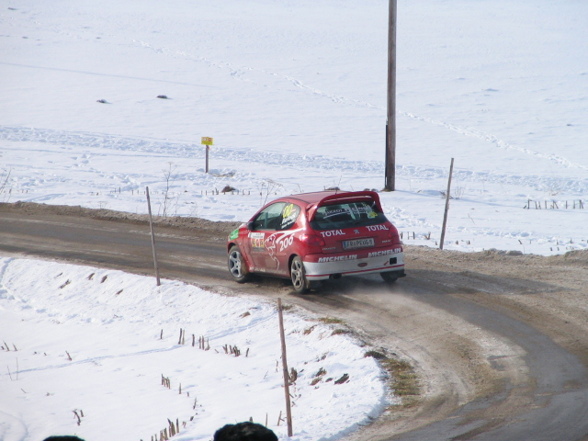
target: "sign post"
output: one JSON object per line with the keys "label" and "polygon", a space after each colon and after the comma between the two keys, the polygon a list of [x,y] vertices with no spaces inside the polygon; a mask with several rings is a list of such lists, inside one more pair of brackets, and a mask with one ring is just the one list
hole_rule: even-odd
{"label": "sign post", "polygon": [[208,173],[209,171],[209,154],[210,146],[213,145],[213,138],[209,137],[202,137],[201,140],[201,144],[205,146],[206,150],[205,155],[206,155],[205,164],[205,172]]}

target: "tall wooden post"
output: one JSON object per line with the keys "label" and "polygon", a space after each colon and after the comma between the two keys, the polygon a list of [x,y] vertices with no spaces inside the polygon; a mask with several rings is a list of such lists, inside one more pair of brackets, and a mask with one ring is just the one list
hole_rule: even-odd
{"label": "tall wooden post", "polygon": [[450,168],[447,189],[446,196],[446,200],[444,214],[442,229],[440,243],[440,249],[442,250],[444,245],[445,233],[447,221],[449,205],[450,193],[452,177],[454,161],[454,158],[451,158]]}
{"label": "tall wooden post", "polygon": [[148,206],[149,220],[151,235],[152,255],[153,253],[154,267],[157,287],[161,285],[159,273],[157,256],[155,244],[154,227],[153,229],[152,214],[150,196],[148,187],[146,187],[146,194]]}
{"label": "tall wooden post", "polygon": [[385,189],[391,192],[395,190],[396,145],[396,32],[397,10],[397,0],[389,0],[389,23],[388,46],[388,56],[387,113],[386,134],[385,177]]}
{"label": "tall wooden post", "polygon": [[282,309],[281,298],[278,298],[278,312],[281,344],[284,384],[286,407],[286,412],[288,435],[291,438],[293,434],[292,424],[291,407],[289,388],[289,376],[287,360],[286,347],[285,335],[283,321],[283,316]]}

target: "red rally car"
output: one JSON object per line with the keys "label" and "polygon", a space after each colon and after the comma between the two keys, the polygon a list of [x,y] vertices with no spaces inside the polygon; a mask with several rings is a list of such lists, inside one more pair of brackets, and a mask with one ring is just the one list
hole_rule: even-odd
{"label": "red rally car", "polygon": [[333,190],[287,196],[275,200],[262,207],[252,218],[229,235],[227,245],[229,271],[234,280],[240,283],[247,281],[251,273],[261,273],[291,279],[295,292],[304,293],[310,289],[312,282],[338,278],[342,276],[379,273],[385,281],[391,283],[404,276],[404,265],[403,248],[396,228],[384,215],[378,194],[373,191],[346,192]]}

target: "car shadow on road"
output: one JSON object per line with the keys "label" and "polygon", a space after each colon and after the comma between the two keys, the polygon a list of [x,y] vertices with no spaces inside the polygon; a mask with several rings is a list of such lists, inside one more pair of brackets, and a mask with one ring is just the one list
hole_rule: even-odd
{"label": "car shadow on road", "polygon": [[[407,272],[407,277],[402,278],[391,284],[385,282],[377,275],[357,276],[325,281],[309,293],[300,296],[306,297],[314,295],[321,296],[330,296],[351,295],[355,293],[368,294],[379,294],[383,292],[419,295],[477,294],[504,295],[525,295],[558,292],[566,289],[564,287],[540,281],[521,278],[494,276],[471,271],[453,272],[448,272],[433,270],[411,270]],[[286,280],[284,285],[289,286]]]}

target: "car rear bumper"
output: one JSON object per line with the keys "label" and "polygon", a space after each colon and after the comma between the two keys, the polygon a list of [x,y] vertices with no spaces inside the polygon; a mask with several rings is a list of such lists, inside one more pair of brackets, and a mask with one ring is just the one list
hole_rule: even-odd
{"label": "car rear bumper", "polygon": [[401,249],[395,248],[393,249],[381,249],[369,251],[329,255],[308,255],[304,257],[303,261],[306,273],[306,277],[310,280],[325,280],[331,278],[337,278],[343,276],[386,272],[391,271],[398,272],[400,278],[404,275],[404,256]]}

